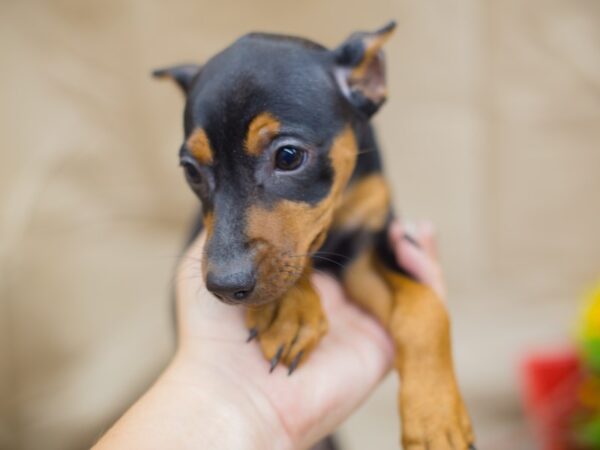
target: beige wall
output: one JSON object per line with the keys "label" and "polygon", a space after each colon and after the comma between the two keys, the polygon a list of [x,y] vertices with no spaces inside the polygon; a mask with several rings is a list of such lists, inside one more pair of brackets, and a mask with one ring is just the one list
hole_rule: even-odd
{"label": "beige wall", "polygon": [[[578,293],[600,273],[600,4],[593,0],[562,0],[348,1],[156,2],[142,1],[24,1],[0,3],[1,88],[0,135],[0,448],[37,449],[82,449],[150,382],[172,350],[169,298],[170,275],[195,203],[181,179],[175,156],[181,137],[181,98],[174,88],[152,81],[147,74],[154,67],[179,61],[202,61],[246,31],[263,30],[304,35],[333,47],[353,30],[377,27],[393,17],[399,21],[398,32],[387,48],[391,99],[376,119],[398,208],[407,217],[431,217],[438,224],[451,295],[458,369],[484,448],[517,448],[521,431],[515,374],[519,356],[528,347],[567,340]],[[341,433],[348,448],[394,448],[398,431],[394,417],[394,380],[389,380],[367,405],[347,423]]]}

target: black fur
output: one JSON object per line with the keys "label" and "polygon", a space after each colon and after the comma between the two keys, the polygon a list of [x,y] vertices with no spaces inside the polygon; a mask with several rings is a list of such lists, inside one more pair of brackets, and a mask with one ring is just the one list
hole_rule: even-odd
{"label": "black fur", "polygon": [[[382,172],[382,161],[374,132],[368,120],[373,108],[361,109],[356,103],[356,93],[351,93],[351,98],[343,95],[334,74],[339,64],[350,66],[357,63],[364,52],[360,33],[352,36],[347,43],[334,51],[302,38],[261,33],[251,33],[239,39],[202,66],[176,66],[171,74],[187,95],[184,117],[184,140],[198,127],[205,130],[214,154],[214,163],[212,169],[200,168],[203,177],[211,187],[191,185],[202,202],[204,212],[215,210],[214,236],[207,251],[222,270],[248,257],[243,239],[244,215],[239,213],[253,203],[269,208],[281,199],[316,204],[329,194],[334,174],[328,152],[334,138],[346,124],[352,124],[359,148],[356,166],[348,186],[368,175]],[[272,147],[290,143],[309,149],[313,161],[302,172],[292,176],[274,176],[268,171],[272,164],[265,160],[274,156],[272,151],[255,158],[244,151],[244,139],[251,120],[258,114],[267,110],[281,121],[282,127]],[[407,274],[397,263],[387,241],[387,229],[394,213],[390,210],[387,225],[376,233],[359,230],[351,233],[330,229],[325,243],[312,259],[317,269],[329,271],[338,276],[361,251],[373,246],[388,268]],[[180,151],[180,158],[192,158],[184,144]],[[200,217],[192,233],[192,239],[201,231]],[[160,69],[159,75],[169,74],[169,69]]]}
{"label": "black fur", "polygon": [[[340,47],[332,51],[307,39],[254,32],[241,38],[202,66],[185,65],[157,71],[156,76],[171,76],[186,94],[184,118],[184,142],[180,150],[180,159],[194,160],[186,143],[197,128],[204,130],[212,151],[210,163],[198,167],[201,182],[193,182],[194,176],[189,176],[190,185],[202,202],[204,215],[212,217],[213,229],[205,250],[209,266],[206,287],[221,298],[224,278],[235,298],[254,290],[255,297],[265,297],[255,289],[254,250],[246,235],[246,213],[252,205],[268,211],[283,201],[317,205],[330,194],[336,174],[330,154],[333,142],[347,126],[351,127],[358,144],[357,163],[348,183],[348,189],[370,175],[383,173],[383,165],[375,134],[368,120],[384,102],[383,56],[378,49],[395,25],[391,23],[375,33],[355,33]],[[363,252],[372,250],[380,262],[393,271],[414,278],[399,265],[389,242],[389,229],[395,215],[388,204],[385,223],[378,229],[357,228],[350,231],[343,226],[329,230],[322,246],[311,255],[314,268],[342,278],[345,270]],[[258,115],[265,112],[272,114],[280,124],[277,136],[258,156],[247,150],[245,140],[250,123]],[[274,170],[274,154],[283,145],[297,146],[307,151],[306,163],[293,174]],[[202,231],[203,215],[199,214],[188,243]],[[211,276],[217,272],[222,279],[211,289]],[[272,362],[277,363],[281,355],[282,346]],[[290,365],[291,374],[298,360]],[[250,339],[257,336],[253,329]],[[365,72],[373,76],[365,79]],[[330,440],[326,448],[333,448]],[[273,258],[278,265],[281,259]],[[285,221],[289,223],[289,211]]]}

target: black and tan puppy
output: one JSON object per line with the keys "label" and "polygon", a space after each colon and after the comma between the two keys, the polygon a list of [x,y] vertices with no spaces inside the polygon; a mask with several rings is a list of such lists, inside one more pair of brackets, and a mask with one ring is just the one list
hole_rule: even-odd
{"label": "black and tan puppy", "polygon": [[248,305],[247,324],[251,338],[258,339],[263,352],[273,368],[280,362],[287,365],[290,373],[307,358],[329,328],[320,301],[309,280],[313,268],[331,271],[340,279],[351,298],[378,318],[394,338],[397,353],[395,365],[403,382],[399,400],[405,449],[448,449],[465,450],[474,442],[470,422],[454,376],[447,314],[444,305],[430,289],[416,282],[397,265],[387,245],[388,226],[392,217],[389,188],[384,180],[380,157],[369,120],[386,98],[382,45],[394,31],[394,22],[375,32],[354,34],[334,51],[302,38],[258,33],[246,35],[201,66],[186,65],[157,70],[155,76],[173,78],[185,93],[184,140],[179,156],[189,184],[203,204],[201,221],[207,233],[203,268],[207,288],[225,303]]}

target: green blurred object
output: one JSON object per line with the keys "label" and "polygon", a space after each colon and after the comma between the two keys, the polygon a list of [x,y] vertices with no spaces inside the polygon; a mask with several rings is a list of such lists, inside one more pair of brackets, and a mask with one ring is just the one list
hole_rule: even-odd
{"label": "green blurred object", "polygon": [[578,338],[583,361],[587,368],[593,372],[600,373],[600,282],[584,297],[584,301],[579,326]]}
{"label": "green blurred object", "polygon": [[600,444],[600,415],[596,415],[596,416],[579,425],[577,428],[576,432],[578,440],[581,444],[589,446],[592,448],[598,448],[598,444]]}
{"label": "green blurred object", "polygon": [[585,296],[579,324],[578,341],[583,366],[587,373],[586,377],[579,390],[579,400],[583,410],[582,415],[575,425],[575,431],[578,441],[582,444],[594,449],[600,448],[600,283]]}
{"label": "green blurred object", "polygon": [[585,340],[581,343],[581,350],[583,359],[586,367],[590,370],[596,373],[600,373],[600,338],[593,338]]}

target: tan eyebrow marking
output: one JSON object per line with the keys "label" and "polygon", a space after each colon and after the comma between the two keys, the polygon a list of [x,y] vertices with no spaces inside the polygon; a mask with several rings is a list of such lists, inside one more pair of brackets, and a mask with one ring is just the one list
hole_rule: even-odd
{"label": "tan eyebrow marking", "polygon": [[279,132],[280,127],[280,123],[274,116],[267,112],[263,112],[255,117],[249,125],[245,143],[245,149],[247,153],[254,156],[258,156],[262,152],[269,141],[271,139]]}
{"label": "tan eyebrow marking", "polygon": [[[322,239],[311,249],[311,243],[318,241],[319,236],[324,230],[328,230],[334,218],[335,211],[344,189],[355,167],[357,148],[356,137],[349,125],[335,137],[330,152],[330,157],[335,171],[334,180],[328,196],[321,200],[317,205],[313,206],[304,203],[288,200],[279,201],[273,208],[266,208],[262,206],[250,206],[246,214],[246,234],[249,239],[259,242],[269,242],[274,243],[275,247],[282,246],[284,242],[294,243],[296,253],[303,253],[315,250],[323,243]],[[276,258],[269,256],[272,261],[281,261]]]}
{"label": "tan eyebrow marking", "polygon": [[206,132],[201,128],[196,128],[186,141],[186,147],[190,152],[200,163],[209,165],[213,163],[213,154]]}

